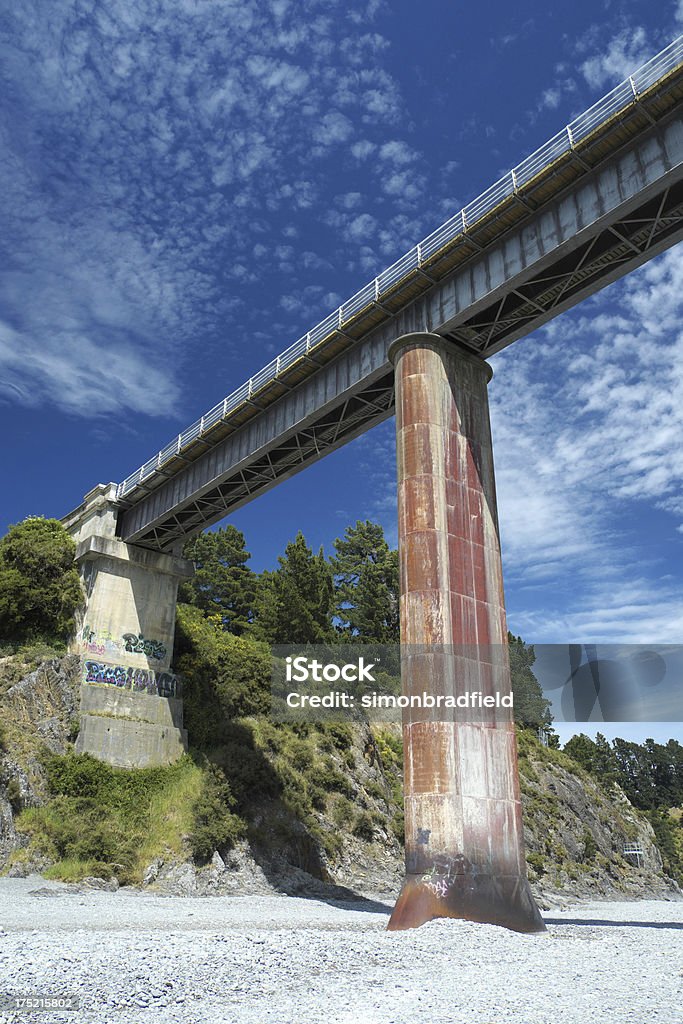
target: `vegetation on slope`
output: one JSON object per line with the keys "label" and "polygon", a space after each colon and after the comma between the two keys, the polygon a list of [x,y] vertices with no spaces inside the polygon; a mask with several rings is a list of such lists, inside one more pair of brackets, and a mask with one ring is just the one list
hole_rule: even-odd
{"label": "vegetation on slope", "polygon": [[[0,572],[13,588],[18,607],[9,620],[0,604],[0,627],[14,644],[38,644],[0,662],[0,733],[4,722],[5,745],[20,765],[40,766],[43,806],[28,806],[17,783],[8,794],[27,844],[14,858],[49,863],[51,876],[74,880],[89,874],[117,877],[121,882],[139,882],[152,859],[180,860],[191,854],[199,865],[246,835],[254,848],[282,850],[290,861],[323,878],[341,855],[348,837],[382,844],[386,851],[403,839],[401,727],[368,728],[364,723],[279,724],[270,717],[271,643],[394,642],[398,637],[398,578],[396,552],[389,549],[379,525],[360,521],[336,541],[333,559],[312,552],[301,533],[286,549],[275,572],[252,573],[242,534],[231,526],[191,541],[185,551],[197,564],[197,575],[184,586],[178,610],[174,668],[183,676],[185,715],[192,753],[169,767],[133,771],[116,769],[83,755],[48,753],[11,702],[1,703],[4,693],[51,648],[40,643],[63,644],[78,605],[72,547],[50,520],[27,520],[0,543]],[[618,778],[635,803],[649,813],[670,873],[680,871],[682,830],[668,810],[679,796],[681,776],[663,766],[662,749],[647,747],[646,755],[620,740],[611,752],[598,741],[592,750],[580,736],[566,754],[557,750],[548,705],[533,674],[534,649],[510,635],[510,652],[519,734],[520,769],[533,877],[576,877],[608,863],[613,853],[595,828],[584,826],[580,835],[568,835],[566,815],[552,779],[597,793],[592,777],[599,779],[605,797],[593,796],[598,812],[617,837],[626,837],[637,827],[618,810],[608,811],[610,785]],[[38,577],[42,572],[53,604],[52,618],[40,609]],[[537,743],[536,725],[545,725],[550,748]],[[670,744],[665,750],[678,764],[679,750]],[[69,722],[64,735],[76,736]],[[650,775],[642,769],[649,757]]]}
{"label": "vegetation on slope", "polygon": [[619,785],[633,805],[643,811],[652,825],[663,859],[665,871],[683,886],[683,819],[681,813],[683,806],[683,745],[672,739],[662,745],[649,738],[641,744],[616,738],[611,743],[599,732],[594,740],[583,734],[575,736],[565,745],[565,751],[579,764],[608,792],[615,783]]}
{"label": "vegetation on slope", "polygon": [[44,860],[52,863],[45,873],[46,877],[75,880],[88,876],[116,877],[120,883],[140,882],[145,868],[154,857],[182,859],[186,855],[185,841],[194,853],[201,856],[241,836],[241,822],[228,810],[233,802],[227,785],[186,756],[172,765],[133,771],[114,768],[89,756],[70,754],[45,758],[45,768],[50,799],[42,806],[26,808],[19,816],[18,827],[29,839],[29,843],[14,860]]}

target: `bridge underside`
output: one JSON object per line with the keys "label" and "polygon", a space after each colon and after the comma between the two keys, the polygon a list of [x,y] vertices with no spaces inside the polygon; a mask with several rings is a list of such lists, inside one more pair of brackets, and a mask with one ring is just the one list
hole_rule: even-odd
{"label": "bridge underside", "polygon": [[674,244],[683,236],[683,182],[679,181],[655,195],[645,203],[579,245],[571,252],[508,291],[485,308],[444,334],[450,338],[486,357],[495,353],[605,286],[640,266],[655,255]]}
{"label": "bridge underside", "polygon": [[[650,196],[644,203],[607,225],[554,260],[544,260],[522,280],[491,295],[487,303],[479,303],[454,323],[430,328],[447,339],[484,357],[495,353],[668,248],[683,237],[683,181],[676,181]],[[277,484],[391,416],[394,409],[394,373],[387,363],[379,371],[371,372],[357,387],[341,392],[290,431],[239,461],[231,471],[187,500],[173,505],[157,520],[135,530],[130,512],[123,515],[121,532],[127,541],[161,550],[176,549],[185,538],[218,521]],[[392,333],[402,334],[403,324],[399,319]],[[207,440],[199,451],[200,455],[212,447]],[[382,332],[390,342],[391,331]],[[253,402],[255,414],[262,410]]]}

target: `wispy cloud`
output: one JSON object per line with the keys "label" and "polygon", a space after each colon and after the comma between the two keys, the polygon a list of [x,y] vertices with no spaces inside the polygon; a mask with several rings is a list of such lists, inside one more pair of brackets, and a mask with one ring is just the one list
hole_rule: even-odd
{"label": "wispy cloud", "polygon": [[[284,295],[297,261],[321,274],[320,295],[336,291],[331,267],[380,263],[404,237],[403,213],[424,180],[405,136],[400,88],[383,63],[389,42],[371,26],[380,6],[373,1],[353,12],[340,39],[338,15],[346,12],[341,0],[205,2],[113,0],[109,3],[26,0],[5,14],[0,50],[3,69],[4,119],[0,124],[0,168],[4,185],[0,206],[0,235],[7,249],[0,284],[0,315],[5,320],[0,366],[6,401],[52,402],[71,413],[93,416],[119,409],[167,416],[177,409],[179,369],[198,343],[225,362],[231,355],[224,338],[229,324],[257,328],[258,292],[265,271]],[[377,152],[384,167],[382,235],[375,228],[362,189],[338,233],[323,239],[318,253],[307,243],[298,251],[296,222],[318,203],[334,168],[366,158]],[[285,313],[283,345],[289,343],[318,305],[313,292],[300,291]],[[332,260],[326,242],[337,247]]]}
{"label": "wispy cloud", "polygon": [[[683,305],[683,252],[677,247],[572,313],[492,359],[496,371],[491,393],[504,559],[509,578],[533,596],[552,584],[557,604],[547,600],[543,614],[529,613],[524,621],[543,631],[539,639],[588,633],[618,639],[648,637],[660,640],[675,637],[681,622],[680,595],[666,577],[666,565],[628,524],[652,507],[677,518],[683,516],[682,389],[683,331],[679,328]],[[673,517],[670,527],[672,538],[677,524]]]}
{"label": "wispy cloud", "polygon": [[591,54],[581,65],[581,71],[589,86],[596,88],[614,85],[621,81],[648,59],[652,54],[653,41],[640,25],[633,28],[625,28],[610,40],[605,48],[598,52]]}

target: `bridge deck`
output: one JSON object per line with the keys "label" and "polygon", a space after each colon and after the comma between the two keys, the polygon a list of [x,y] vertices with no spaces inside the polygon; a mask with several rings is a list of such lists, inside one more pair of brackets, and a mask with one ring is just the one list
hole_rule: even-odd
{"label": "bridge deck", "polygon": [[407,330],[434,330],[484,357],[499,350],[674,243],[683,235],[683,122],[678,114],[683,93],[683,40],[682,36],[400,259],[118,485],[121,535],[128,541],[163,549],[214,522],[281,480],[390,415],[393,409],[393,374],[385,357],[389,342]]}

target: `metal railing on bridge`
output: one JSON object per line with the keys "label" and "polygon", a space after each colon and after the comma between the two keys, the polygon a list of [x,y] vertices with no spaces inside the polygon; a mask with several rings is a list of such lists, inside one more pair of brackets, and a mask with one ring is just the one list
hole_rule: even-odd
{"label": "metal railing on bridge", "polygon": [[117,485],[117,498],[125,498],[212,427],[249,401],[296,362],[310,353],[347,325],[364,310],[378,304],[412,274],[434,259],[439,252],[462,237],[495,209],[595,132],[638,101],[642,95],[683,63],[683,37],[682,35],[578,117],[479,196],[421,241],[318,324],[180,434],[156,455]]}

